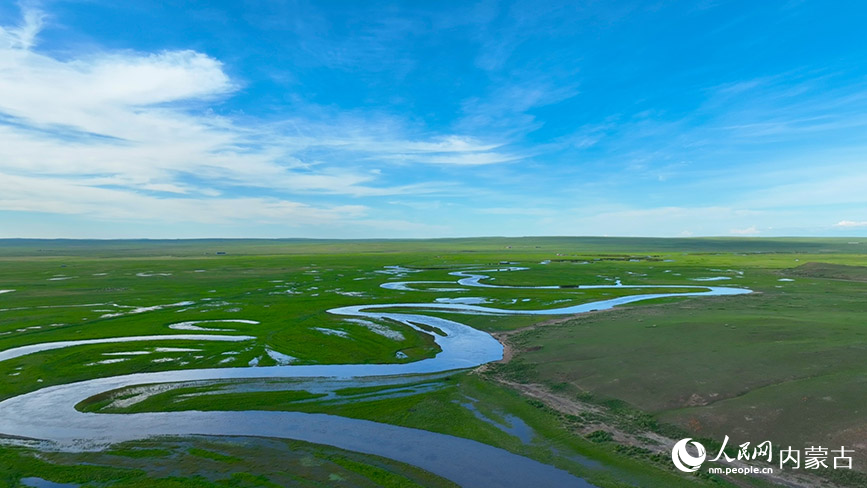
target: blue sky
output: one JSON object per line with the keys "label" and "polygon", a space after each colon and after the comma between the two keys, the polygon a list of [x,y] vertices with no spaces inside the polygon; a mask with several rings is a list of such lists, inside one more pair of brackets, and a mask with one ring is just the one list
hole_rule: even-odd
{"label": "blue sky", "polygon": [[825,1],[529,2],[165,1],[47,1],[0,2],[0,237],[134,238],[235,237],[328,237],[332,238],[559,235],[686,236],[867,235],[867,44],[863,36],[867,3]]}

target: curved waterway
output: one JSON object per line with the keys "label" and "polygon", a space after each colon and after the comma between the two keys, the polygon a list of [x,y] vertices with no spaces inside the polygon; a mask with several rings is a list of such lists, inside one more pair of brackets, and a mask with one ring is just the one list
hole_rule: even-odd
{"label": "curved waterway", "polygon": [[[591,487],[589,483],[563,470],[475,441],[427,431],[362,420],[322,414],[254,411],[230,412],[165,412],[126,414],[79,413],[73,406],[90,397],[111,390],[138,385],[200,380],[218,380],[248,378],[355,378],[440,372],[474,367],[502,358],[503,348],[491,335],[455,321],[416,313],[398,313],[394,309],[432,310],[476,314],[564,315],[606,309],[623,304],[670,296],[731,295],[750,293],[749,289],[724,287],[657,285],[607,285],[520,287],[491,285],[479,281],[490,277],[482,273],[521,270],[510,267],[490,270],[453,272],[461,286],[492,288],[687,288],[697,290],[684,293],[656,293],[632,295],[573,306],[541,310],[513,310],[458,303],[403,303],[349,306],[331,309],[330,313],[358,318],[395,320],[420,330],[419,324],[440,329],[444,333],[433,337],[443,351],[433,358],[405,364],[315,365],[205,369],[133,374],[48,387],[0,402],[0,433],[49,441],[54,449],[96,450],[112,443],[163,435],[207,435],[266,436],[301,440],[384,457],[414,465],[467,487],[489,486],[512,487]],[[215,335],[170,336],[166,335],[59,342],[31,345],[0,352],[0,361],[41,351],[94,343],[138,341],[159,339],[248,340],[247,336]],[[446,283],[454,286],[455,282],[387,282],[382,287],[394,290],[413,291],[413,285],[427,283]]]}

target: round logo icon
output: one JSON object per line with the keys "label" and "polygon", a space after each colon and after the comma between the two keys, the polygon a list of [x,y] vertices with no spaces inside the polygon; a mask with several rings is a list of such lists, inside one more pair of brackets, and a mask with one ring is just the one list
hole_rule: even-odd
{"label": "round logo icon", "polygon": [[697,451],[698,456],[692,456],[687,450],[687,444],[693,439],[689,438],[685,438],[677,442],[672,449],[672,460],[677,469],[683,472],[694,472],[698,470],[706,458],[706,451],[703,445],[695,441],[690,442]]}

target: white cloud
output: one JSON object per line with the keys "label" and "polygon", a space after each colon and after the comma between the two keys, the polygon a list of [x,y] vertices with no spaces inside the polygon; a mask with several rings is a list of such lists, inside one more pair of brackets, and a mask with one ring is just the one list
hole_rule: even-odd
{"label": "white cloud", "polygon": [[850,228],[867,227],[867,221],[860,221],[842,220],[835,224],[834,223],[834,227]]}
{"label": "white cloud", "polygon": [[0,48],[4,47],[28,49],[35,45],[36,36],[41,29],[43,24],[44,16],[41,12],[35,9],[24,9],[22,23],[13,27],[6,27],[0,26]]}
{"label": "white cloud", "polygon": [[0,207],[8,210],[94,216],[117,220],[146,221],[224,223],[234,221],[247,221],[291,224],[289,225],[334,223],[343,219],[354,219],[366,215],[368,208],[358,205],[326,206],[315,207],[303,203],[271,198],[249,197],[234,197],[199,199],[174,196],[160,197],[116,189],[81,184],[69,179],[45,177],[33,178],[0,173]]}
{"label": "white cloud", "polygon": [[443,165],[472,166],[476,166],[498,164],[510,162],[522,159],[519,155],[502,154],[491,152],[437,153],[434,152],[430,153],[404,153],[384,154],[380,153],[369,156],[373,159],[384,161],[397,161],[409,163],[417,163]]}
{"label": "white cloud", "polygon": [[[361,117],[325,117],[312,121],[301,116],[289,121],[266,123],[219,116],[208,109],[239,89],[219,60],[199,52],[183,50],[152,53],[130,52],[98,52],[58,59],[35,49],[44,16],[40,11],[25,7],[19,24],[0,28],[0,210],[86,215],[98,219],[164,219],[189,222],[229,222],[233,219],[312,224],[362,218],[370,210],[364,205],[336,203],[300,203],[298,195],[311,193],[349,197],[431,194],[455,185],[444,182],[397,182],[380,168],[369,168],[372,161],[388,164],[470,165],[504,163],[518,158],[500,151],[502,144],[453,133],[411,137],[396,124],[382,128]],[[407,223],[369,220],[371,227],[406,227]]]}
{"label": "white cloud", "polygon": [[761,232],[754,226],[749,226],[751,227],[740,229],[731,229],[729,234],[735,235],[744,236],[748,236],[757,235]]}

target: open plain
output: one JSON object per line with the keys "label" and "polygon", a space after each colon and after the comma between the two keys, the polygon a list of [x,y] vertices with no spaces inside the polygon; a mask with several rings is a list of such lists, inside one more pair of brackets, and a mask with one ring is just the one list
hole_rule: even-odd
{"label": "open plain", "polygon": [[[75,486],[476,486],[505,462],[533,475],[539,486],[817,486],[863,486],[867,477],[867,432],[864,303],[867,293],[867,243],[840,239],[718,239],[492,238],[416,241],[201,240],[197,241],[0,241],[0,430],[0,481],[14,487],[47,481]],[[844,445],[855,450],[854,470],[789,471],[761,477],[679,473],[667,459],[674,439],[696,437],[715,452],[726,434],[736,444],[769,440],[782,446]],[[464,448],[476,453],[477,479],[466,478],[455,453]],[[313,419],[324,419],[316,435],[296,430]],[[362,435],[350,442],[338,430],[331,438],[320,433],[340,428]],[[432,447],[413,458],[413,442]],[[398,439],[390,452],[383,439]]]}

